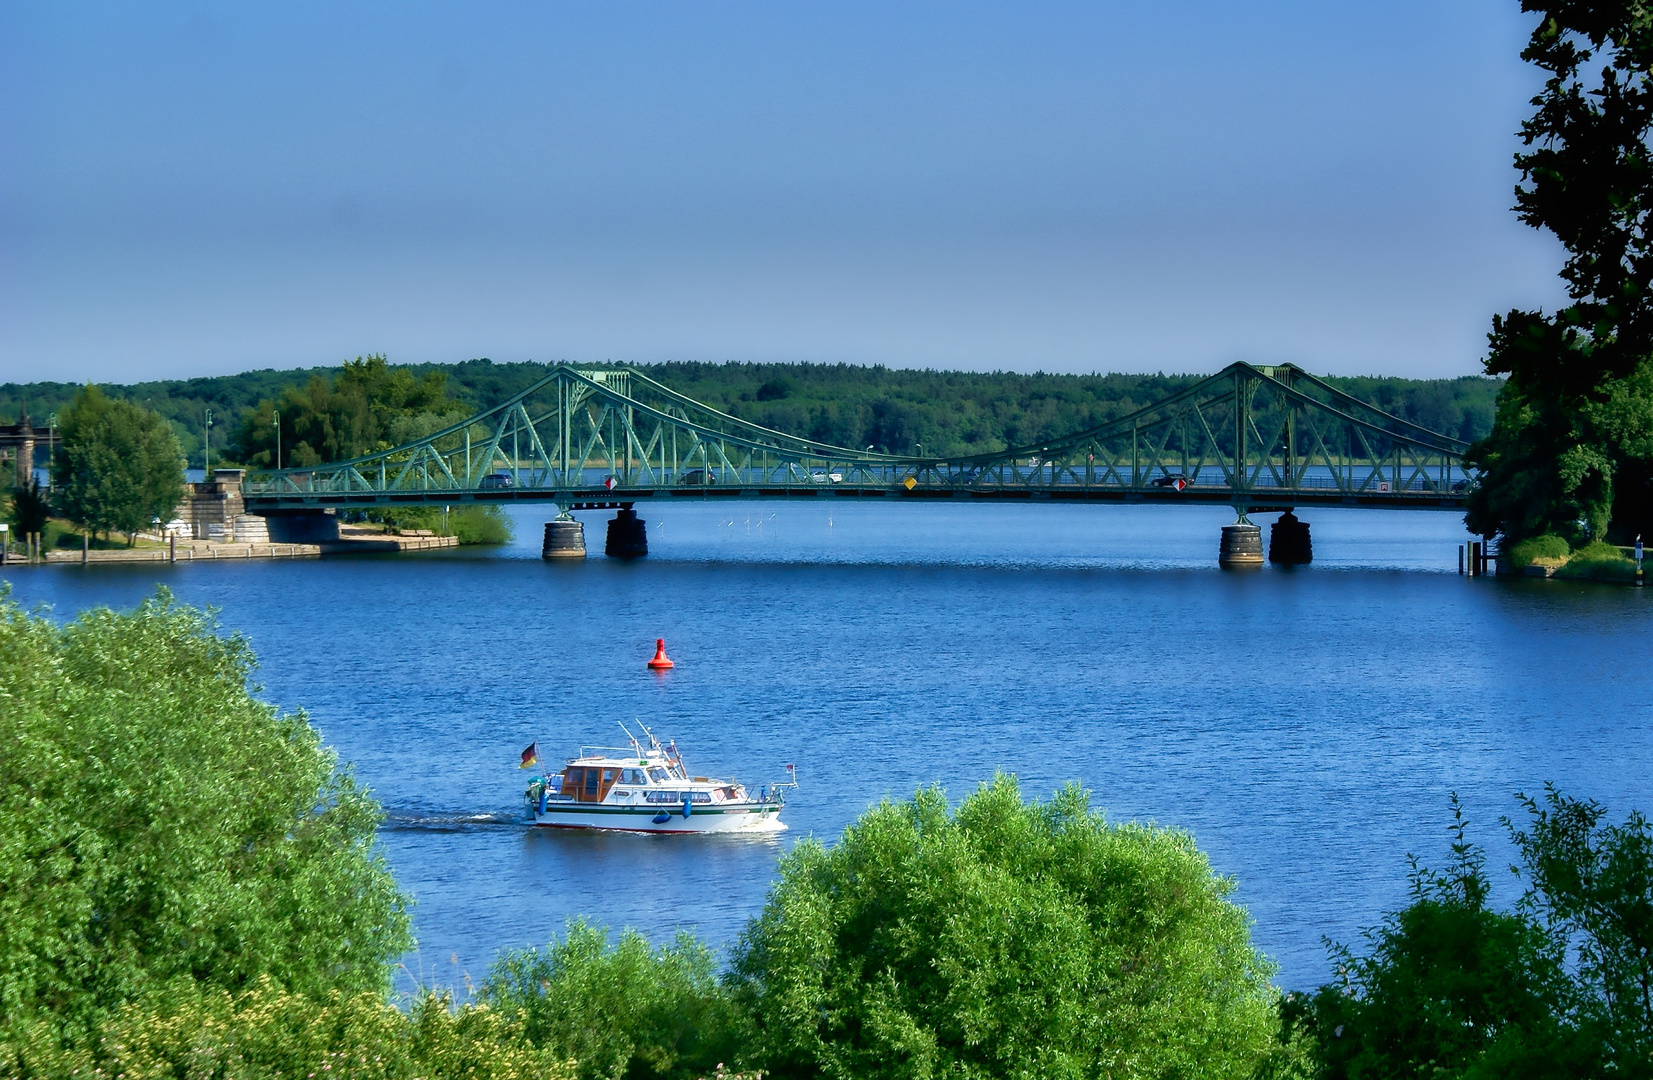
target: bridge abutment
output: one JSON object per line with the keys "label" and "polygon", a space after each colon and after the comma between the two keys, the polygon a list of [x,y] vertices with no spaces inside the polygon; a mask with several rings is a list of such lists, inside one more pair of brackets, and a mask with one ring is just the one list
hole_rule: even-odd
{"label": "bridge abutment", "polygon": [[635,558],[646,556],[648,552],[646,525],[645,520],[638,517],[631,504],[625,502],[615,518],[608,523],[604,554],[618,558]]}
{"label": "bridge abutment", "polygon": [[1292,510],[1286,510],[1276,521],[1271,528],[1268,558],[1270,562],[1282,565],[1302,565],[1312,562],[1312,549],[1309,524],[1298,519]]}

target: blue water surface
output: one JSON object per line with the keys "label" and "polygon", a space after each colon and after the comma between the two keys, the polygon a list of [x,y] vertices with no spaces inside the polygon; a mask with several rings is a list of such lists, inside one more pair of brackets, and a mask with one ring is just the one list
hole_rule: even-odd
{"label": "blue water surface", "polygon": [[[1202,507],[683,502],[643,505],[652,555],[626,564],[600,556],[604,514],[584,513],[592,558],[569,566],[538,558],[543,508],[516,509],[518,542],[506,549],[310,561],[16,569],[8,574],[16,600],[67,616],[91,604],[129,606],[163,583],[186,602],[218,606],[224,626],[248,634],[261,660],[262,695],[304,711],[386,806],[383,846],[416,905],[415,977],[451,985],[482,974],[499,949],[546,942],[577,914],[663,938],[681,926],[727,947],[762,904],[778,858],[802,836],[832,839],[870,803],[938,782],[956,799],[1003,769],[1039,798],[1076,779],[1110,816],[1188,828],[1255,917],[1254,938],[1279,963],[1282,986],[1312,987],[1330,972],[1323,937],[1348,941],[1405,898],[1407,853],[1442,861],[1449,792],[1459,792],[1496,868],[1510,859],[1497,818],[1547,780],[1622,812],[1653,809],[1653,692],[1647,674],[1653,595],[1614,586],[1460,578],[1461,519],[1449,512],[1308,510],[1317,556],[1312,567],[1225,574],[1214,565],[1218,532],[1232,511]],[[534,832],[521,825],[520,750],[535,740],[549,759],[614,739],[635,718],[676,739],[695,771],[766,783],[795,762],[800,782],[779,838],[674,838]],[[678,667],[662,678],[643,668],[660,636]]]}

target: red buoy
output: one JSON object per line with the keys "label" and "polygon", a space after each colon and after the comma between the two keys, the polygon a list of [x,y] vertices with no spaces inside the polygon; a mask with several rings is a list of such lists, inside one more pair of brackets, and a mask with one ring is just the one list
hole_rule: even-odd
{"label": "red buoy", "polygon": [[647,667],[653,670],[662,671],[674,668],[674,663],[666,656],[663,639],[657,639],[657,650],[655,656],[647,663]]}

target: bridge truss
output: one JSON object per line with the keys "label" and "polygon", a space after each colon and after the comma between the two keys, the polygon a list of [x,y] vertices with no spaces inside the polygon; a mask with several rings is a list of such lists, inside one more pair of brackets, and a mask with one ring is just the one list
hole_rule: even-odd
{"label": "bridge truss", "polygon": [[1460,508],[1470,482],[1461,465],[1466,444],[1365,404],[1294,366],[1265,367],[1237,364],[1147,407],[1060,439],[983,454],[940,458],[856,451],[770,430],[704,405],[631,368],[559,366],[514,398],[421,440],[347,462],[255,474],[244,487],[248,510],[258,512],[380,505],[547,502],[569,509],[661,498],[938,498],[1227,503],[1241,512],[1318,505]]}

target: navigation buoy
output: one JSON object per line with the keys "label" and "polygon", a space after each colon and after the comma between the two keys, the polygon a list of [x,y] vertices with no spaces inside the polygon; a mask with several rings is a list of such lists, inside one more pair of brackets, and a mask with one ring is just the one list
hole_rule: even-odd
{"label": "navigation buoy", "polygon": [[647,662],[647,667],[653,670],[662,671],[674,668],[674,663],[666,656],[663,639],[657,639],[657,651],[653,658]]}

